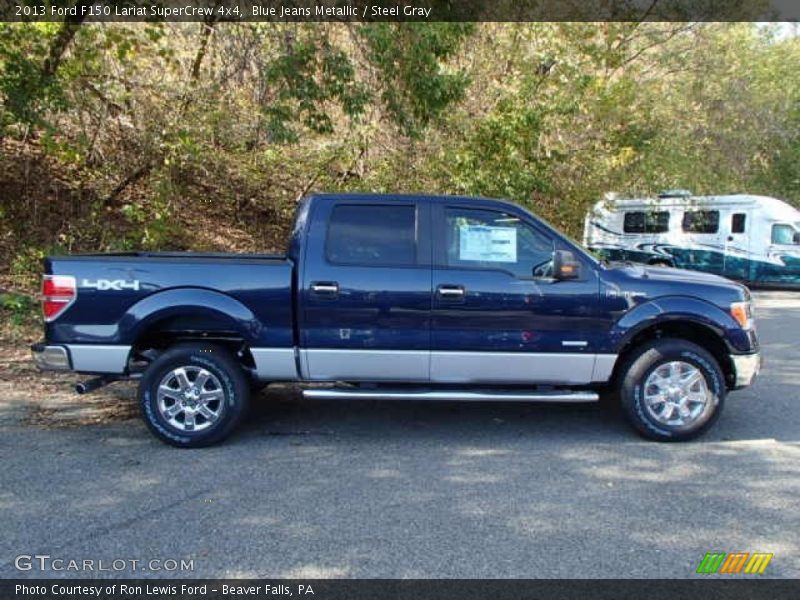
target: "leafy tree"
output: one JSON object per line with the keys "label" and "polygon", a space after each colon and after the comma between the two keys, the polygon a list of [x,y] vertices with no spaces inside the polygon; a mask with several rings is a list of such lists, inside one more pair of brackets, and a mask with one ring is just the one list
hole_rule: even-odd
{"label": "leafy tree", "polygon": [[367,56],[372,65],[377,68],[380,87],[380,96],[389,114],[404,134],[418,136],[423,128],[443,113],[448,107],[462,99],[470,79],[463,70],[448,69],[443,63],[457,52],[464,40],[474,29],[474,25],[466,23],[383,23],[365,24],[359,28],[359,34],[366,44]]}
{"label": "leafy tree", "polygon": [[202,248],[262,250],[280,248],[297,198],[312,190],[456,193],[506,197],[525,205],[578,238],[586,210],[609,190],[630,196],[652,195],[665,188],[687,188],[697,193],[755,192],[799,202],[800,184],[800,40],[790,29],[744,23],[228,23],[210,19],[202,23],[0,23],[0,186],[0,264],[27,288],[42,254],[52,249],[92,251],[113,248]]}

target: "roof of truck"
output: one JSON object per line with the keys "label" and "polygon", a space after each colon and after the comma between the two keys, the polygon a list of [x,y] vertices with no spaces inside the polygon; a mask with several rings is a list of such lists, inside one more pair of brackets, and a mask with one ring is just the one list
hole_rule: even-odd
{"label": "roof of truck", "polygon": [[478,196],[450,195],[424,194],[395,193],[347,192],[349,193],[314,193],[309,195],[309,198],[331,200],[367,200],[374,199],[385,200],[412,201],[425,200],[441,202],[454,201],[480,201],[513,203],[515,202],[505,199],[484,197]]}

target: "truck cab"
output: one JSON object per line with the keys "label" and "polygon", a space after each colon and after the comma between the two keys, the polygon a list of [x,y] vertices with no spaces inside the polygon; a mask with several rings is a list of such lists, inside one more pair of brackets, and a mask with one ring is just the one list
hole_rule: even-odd
{"label": "truck cab", "polygon": [[[140,378],[139,395],[145,420],[156,435],[175,446],[197,446],[221,441],[244,415],[251,385],[290,381],[313,384],[303,394],[318,398],[353,398],[585,402],[615,396],[639,433],[656,440],[685,440],[700,434],[718,419],[727,391],[749,385],[761,366],[748,289],[723,277],[674,269],[603,263],[542,220],[513,203],[485,198],[360,194],[316,194],[300,202],[286,257],[141,253],[46,259],[45,287],[75,281],[62,310],[44,307],[49,320],[45,341],[33,348],[40,365],[98,374],[101,384],[122,377]],[[85,358],[101,346],[113,347],[121,360],[114,364]],[[128,275],[113,285],[102,284],[111,273]]]}
{"label": "truck cab", "polygon": [[[316,203],[311,210],[304,256],[298,261],[300,354],[301,376],[314,380],[376,380],[443,383],[586,383],[607,376],[608,357],[602,357],[595,373],[598,356],[609,351],[602,343],[612,326],[611,306],[598,306],[599,279],[596,261],[542,223],[529,218],[514,207],[496,201],[461,198],[383,198],[350,196]],[[561,260],[554,271],[553,256],[556,249]]]}

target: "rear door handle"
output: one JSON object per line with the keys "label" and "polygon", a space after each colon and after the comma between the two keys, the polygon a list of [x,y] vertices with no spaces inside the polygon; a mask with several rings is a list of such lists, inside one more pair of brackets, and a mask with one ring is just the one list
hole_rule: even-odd
{"label": "rear door handle", "polygon": [[453,285],[442,285],[437,288],[437,292],[442,298],[453,299],[458,299],[463,298],[466,292],[465,288],[463,286]]}
{"label": "rear door handle", "polygon": [[339,286],[337,282],[312,282],[310,288],[315,294],[322,295],[330,296],[337,295],[339,291]]}

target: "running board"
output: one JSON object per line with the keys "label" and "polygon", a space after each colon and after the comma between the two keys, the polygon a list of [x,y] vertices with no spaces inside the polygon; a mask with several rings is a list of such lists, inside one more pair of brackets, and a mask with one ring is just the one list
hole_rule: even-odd
{"label": "running board", "polygon": [[595,402],[599,400],[598,393],[589,391],[554,391],[534,392],[501,390],[473,391],[445,390],[420,390],[341,388],[314,388],[302,390],[304,398],[315,399],[360,399],[383,400],[421,400],[444,401],[481,401],[518,402],[565,402],[578,403]]}

